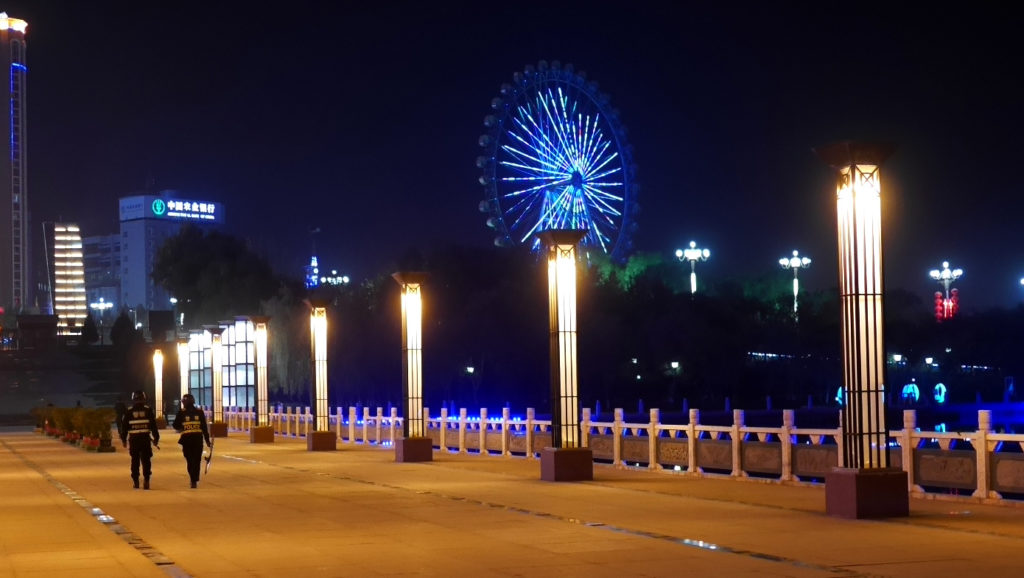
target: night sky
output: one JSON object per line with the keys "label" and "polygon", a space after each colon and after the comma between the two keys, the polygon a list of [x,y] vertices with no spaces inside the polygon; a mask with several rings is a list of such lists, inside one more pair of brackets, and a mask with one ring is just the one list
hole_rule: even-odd
{"label": "night sky", "polygon": [[1024,21],[1002,6],[939,11],[933,2],[919,9],[854,3],[838,8],[806,3],[514,3],[378,3],[104,2],[41,0],[0,5],[11,16],[28,20],[30,194],[34,221],[61,219],[81,223],[85,235],[117,232],[117,197],[139,192],[152,180],[156,189],[177,189],[185,197],[224,202],[231,232],[253,238],[278,270],[299,274],[311,250],[309,230],[316,226],[321,264],[357,278],[387,272],[408,248],[455,244],[489,246],[494,238],[477,207],[483,195],[474,161],[491,99],[513,73],[542,59],[572,63],[606,92],[627,126],[641,190],[635,249],[668,255],[692,239],[712,250],[711,260],[697,266],[702,279],[748,278],[781,271],[776,261],[796,248],[815,262],[800,278],[807,289],[830,289],[836,286],[834,178],[811,149],[841,139],[893,140],[899,149],[882,168],[887,284],[920,294],[926,308],[937,285],[927,275],[945,259],[966,271],[958,285],[965,312],[1024,301],[1024,245],[1019,240],[1024,117],[1020,32]]}

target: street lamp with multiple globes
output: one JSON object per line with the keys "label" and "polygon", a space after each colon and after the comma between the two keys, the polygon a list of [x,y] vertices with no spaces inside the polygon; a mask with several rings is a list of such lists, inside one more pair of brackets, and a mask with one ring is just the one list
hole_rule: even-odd
{"label": "street lamp with multiple globes", "polygon": [[941,322],[942,320],[952,318],[958,310],[958,292],[956,289],[950,290],[950,285],[963,275],[963,270],[959,268],[950,270],[948,261],[943,261],[941,270],[933,270],[929,272],[929,276],[943,286],[944,290],[944,294],[936,292],[936,319]]}
{"label": "street lamp with multiple globes", "polygon": [[99,301],[90,303],[90,308],[98,312],[99,322],[99,330],[102,346],[104,343],[103,331],[104,329],[104,320],[105,312],[110,309],[114,304],[110,302],[106,302],[104,298],[100,297]]}
{"label": "street lamp with multiple globes", "polygon": [[808,268],[811,264],[811,259],[804,257],[800,258],[797,250],[792,250],[792,257],[785,257],[780,259],[779,263],[783,269],[793,269],[793,313],[794,319],[797,319],[798,313],[798,293],[799,289],[798,272],[801,268]]}
{"label": "street lamp with multiple globes", "polygon": [[688,248],[684,249],[677,249],[675,253],[676,257],[681,261],[689,261],[691,265],[690,283],[691,289],[691,294],[696,294],[697,286],[695,267],[697,261],[706,261],[710,255],[710,251],[706,249],[697,248],[695,241],[691,241]]}

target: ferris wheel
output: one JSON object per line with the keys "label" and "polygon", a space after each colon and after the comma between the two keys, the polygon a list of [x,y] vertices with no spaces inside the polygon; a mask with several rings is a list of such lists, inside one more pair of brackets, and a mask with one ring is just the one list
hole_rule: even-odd
{"label": "ferris wheel", "polygon": [[539,247],[538,233],[551,229],[574,229],[587,231],[580,245],[586,249],[603,251],[616,260],[623,260],[628,255],[637,212],[635,174],[631,150],[616,110],[610,106],[608,97],[569,64],[540,61],[537,66],[526,66],[524,71],[515,73],[511,84],[502,84],[499,95],[491,101],[492,112],[485,117],[484,124],[488,131],[478,140],[485,153],[475,161],[482,173],[479,179],[486,192],[479,209],[488,216],[486,224],[496,232],[495,244],[502,246],[527,245],[535,248]]}

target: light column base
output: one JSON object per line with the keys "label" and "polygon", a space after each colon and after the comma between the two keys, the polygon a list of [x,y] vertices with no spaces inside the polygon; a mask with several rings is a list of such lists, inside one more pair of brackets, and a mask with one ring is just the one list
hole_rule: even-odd
{"label": "light column base", "polygon": [[564,481],[586,481],[593,480],[593,451],[588,448],[555,448],[547,447],[540,452],[541,464],[541,480],[557,482]]}
{"label": "light column base", "polygon": [[275,435],[273,426],[255,426],[250,429],[250,443],[273,443],[275,439]]}
{"label": "light column base", "polygon": [[427,462],[432,461],[433,453],[433,442],[431,438],[427,437],[409,437],[396,440],[395,445],[395,462]]}
{"label": "light column base", "polygon": [[225,422],[211,422],[208,427],[209,427],[209,431],[212,438],[224,437],[228,437],[228,424]]}
{"label": "light column base", "polygon": [[905,517],[909,516],[909,496],[907,472],[897,468],[862,469],[836,467],[825,476],[826,492],[826,513],[831,516],[851,519],[874,518]]}
{"label": "light column base", "polygon": [[334,431],[314,431],[307,434],[307,451],[335,451],[337,448],[337,437]]}

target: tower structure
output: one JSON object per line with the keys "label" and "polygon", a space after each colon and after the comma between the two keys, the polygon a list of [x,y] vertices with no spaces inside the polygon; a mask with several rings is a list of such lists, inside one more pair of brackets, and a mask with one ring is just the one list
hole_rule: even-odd
{"label": "tower structure", "polygon": [[26,79],[27,75],[25,34],[27,29],[27,21],[9,17],[5,12],[0,12],[0,64],[7,73],[8,93],[8,104],[0,115],[4,119],[0,125],[4,130],[4,138],[0,138],[0,307],[4,311],[16,313],[31,305],[30,280],[29,210],[28,206],[26,136]]}
{"label": "tower structure", "polygon": [[82,242],[79,227],[73,224],[58,223],[54,224],[54,304],[55,312],[58,317],[58,335],[81,335],[87,313],[85,278],[82,251]]}

